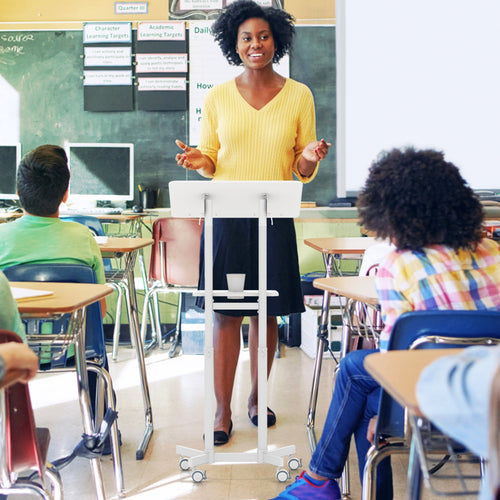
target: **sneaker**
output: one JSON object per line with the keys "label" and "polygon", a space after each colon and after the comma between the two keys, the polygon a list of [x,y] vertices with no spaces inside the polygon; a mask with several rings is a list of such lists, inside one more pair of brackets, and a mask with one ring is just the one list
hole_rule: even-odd
{"label": "sneaker", "polygon": [[297,500],[295,499],[305,500],[309,499],[314,500],[341,500],[341,495],[339,487],[336,481],[328,480],[320,486],[314,485],[305,475],[305,470],[300,475],[295,478],[295,482],[287,487],[286,490],[272,500],[282,499]]}

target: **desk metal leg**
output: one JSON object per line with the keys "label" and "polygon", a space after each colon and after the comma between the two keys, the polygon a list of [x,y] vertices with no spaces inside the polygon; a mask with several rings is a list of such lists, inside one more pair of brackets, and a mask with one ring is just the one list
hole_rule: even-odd
{"label": "desk metal leg", "polygon": [[[317,442],[314,428],[315,422],[315,416],[323,356],[325,348],[328,344],[329,338],[328,334],[330,293],[324,290],[322,305],[322,310],[320,322],[318,327],[317,342],[317,348],[313,376],[307,422],[308,436],[312,454],[316,448]],[[325,277],[330,277],[333,275],[342,275],[340,264],[341,255],[335,254],[324,255],[323,256],[326,271]],[[350,496],[349,465],[347,460],[342,474],[341,483],[342,496]],[[343,326],[341,349],[341,359],[347,350],[348,346]]]}
{"label": "desk metal leg", "polygon": [[[161,328],[158,327],[159,321],[154,315],[158,311],[154,311],[152,306],[149,300],[147,305],[149,314],[151,321],[151,343],[146,347],[146,351],[150,350],[150,349],[159,344],[161,347],[162,339],[162,335]],[[146,268],[144,260],[143,249],[140,249],[138,254],[139,266],[141,273],[145,297],[145,301],[149,290],[148,278]],[[145,335],[143,337],[143,343],[145,343],[144,339]]]}
{"label": "desk metal leg", "polygon": [[[79,328],[78,334],[75,337],[75,348],[76,368],[78,389],[79,401],[82,414],[84,430],[86,434],[91,435],[94,431],[91,414],[90,405],[88,376],[86,364],[85,345],[84,337],[85,335],[85,308],[73,312],[68,328]],[[96,496],[98,500],[105,500],[105,494],[100,463],[100,459],[94,457],[90,462],[96,488]]]}
{"label": "desk metal leg", "polygon": [[135,284],[134,279],[133,266],[129,266],[129,270],[128,283],[131,307],[130,322],[131,336],[133,334],[139,369],[144,402],[145,414],[145,430],[140,444],[136,452],[136,460],[142,460],[151,438],[153,431],[153,424],[152,411],[145,363],[143,343],[140,335],[140,331],[138,319],[138,313]]}
{"label": "desk metal leg", "polygon": [[314,368],[312,385],[309,406],[307,422],[308,434],[311,451],[313,453],[317,445],[317,441],[314,430],[316,408],[323,356],[324,349],[328,342],[328,323],[329,305],[331,293],[325,291],[323,295],[322,313],[317,336],[317,347]]}
{"label": "desk metal leg", "polygon": [[[308,434],[311,452],[314,452],[317,442],[314,429],[318,393],[324,349],[328,342],[328,329],[330,293],[326,291],[323,292],[322,311],[317,336],[317,346],[310,399],[308,412],[307,423]],[[333,272],[338,274],[340,270],[338,261],[340,256],[331,254],[323,254],[323,258],[325,267],[325,277],[331,277]]]}
{"label": "desk metal leg", "polygon": [[[115,485],[118,497],[123,497],[125,493],[121,454],[118,433],[117,419],[116,419],[111,427],[110,433],[113,461]],[[106,392],[106,396],[109,407],[114,411],[115,409],[114,396],[111,377],[107,370],[93,363],[87,361],[87,369],[97,374],[99,378],[99,382],[103,384]]]}

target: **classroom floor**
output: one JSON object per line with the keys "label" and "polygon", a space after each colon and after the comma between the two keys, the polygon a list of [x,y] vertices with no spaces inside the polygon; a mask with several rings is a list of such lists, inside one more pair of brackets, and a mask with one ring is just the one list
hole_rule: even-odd
{"label": "classroom floor", "polygon": [[[277,496],[300,470],[292,473],[292,478],[285,484],[277,482],[275,466],[264,464],[215,464],[198,467],[206,472],[207,479],[198,484],[192,481],[190,473],[181,471],[176,448],[178,444],[203,450],[203,357],[198,355],[182,355],[173,359],[168,358],[166,351],[153,351],[146,359],[155,430],[144,460],[136,461],[135,453],[144,429],[143,398],[139,387],[138,368],[133,349],[120,346],[118,361],[109,363],[116,393],[123,444],[121,449],[127,498],[139,500],[199,499],[210,500],[264,500]],[[277,425],[268,431],[269,448],[296,445],[296,458],[301,458],[305,467],[311,458],[306,428],[306,421],[314,362],[300,348],[281,347],[281,356],[275,360],[269,383],[269,406],[277,413]],[[49,460],[67,455],[79,440],[82,431],[80,414],[76,397],[76,385],[74,373],[39,375],[30,383],[30,387],[37,425],[50,427],[52,440],[49,450]],[[249,351],[242,350],[237,372],[233,402],[233,435],[228,445],[216,449],[222,452],[238,452],[255,450],[257,443],[257,429],[248,420],[246,403],[249,389]],[[62,471],[65,499],[94,500],[96,496],[89,464],[86,460],[78,458]],[[334,363],[331,359],[324,359],[317,410],[318,437],[326,415],[331,392]],[[395,500],[404,498],[407,464],[404,458],[398,457],[393,461],[395,481]],[[105,457],[102,462],[107,498],[117,498],[113,480],[112,462],[110,457]],[[355,454],[351,449],[351,499],[357,500],[361,498]],[[435,498],[426,494],[425,499]]]}

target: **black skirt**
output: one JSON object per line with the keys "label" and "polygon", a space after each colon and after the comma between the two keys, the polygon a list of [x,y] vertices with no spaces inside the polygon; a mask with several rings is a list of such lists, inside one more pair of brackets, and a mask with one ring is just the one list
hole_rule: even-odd
{"label": "black skirt", "polygon": [[[281,316],[305,311],[300,279],[294,222],[293,219],[276,218],[267,220],[267,289],[279,291],[279,297],[267,297],[267,316]],[[214,218],[213,223],[213,290],[227,290],[226,273],[246,273],[245,290],[258,290],[258,218],[244,219]],[[204,227],[201,241],[199,290],[204,290]],[[257,310],[218,310],[222,314],[238,317],[257,315]],[[198,307],[204,307],[204,297],[197,297]],[[214,302],[227,301],[226,297],[215,297]],[[246,297],[245,302],[255,302],[256,298]]]}

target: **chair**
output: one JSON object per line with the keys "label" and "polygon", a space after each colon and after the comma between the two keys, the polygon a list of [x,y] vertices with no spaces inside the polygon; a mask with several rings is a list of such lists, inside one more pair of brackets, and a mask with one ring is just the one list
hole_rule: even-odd
{"label": "chair", "polygon": [[[115,411],[114,393],[111,378],[107,370],[107,360],[100,303],[96,302],[86,308],[85,321],[85,347],[88,371],[96,374],[98,385],[96,392],[96,398],[94,416],[94,429],[98,429],[100,424],[99,419],[103,413],[99,396],[103,384],[105,389],[107,407]],[[10,281],[31,281],[81,283],[96,283],[95,271],[89,266],[76,264],[52,263],[54,264],[30,264],[14,266],[4,269],[4,273]],[[43,360],[49,346],[43,342],[44,324],[52,322],[53,331],[67,331],[67,324],[70,320],[66,316],[61,320],[51,321],[25,320],[28,343]],[[118,431],[117,424],[115,421],[111,431],[112,453],[114,466],[115,482],[118,494],[122,494],[123,486],[123,475],[120,448],[118,444]],[[67,363],[65,352],[59,352],[59,344],[54,344],[51,356],[54,362],[46,364],[45,368],[51,370],[75,369]],[[62,341],[63,350],[67,349],[69,343]],[[61,335],[55,335],[60,341]],[[97,485],[99,489],[103,485]]]}
{"label": "chair", "polygon": [[499,365],[493,378],[490,397],[489,422],[489,475],[490,483],[489,485],[492,497],[498,500],[500,499],[500,367]]}
{"label": "chair", "polygon": [[163,346],[158,298],[159,293],[178,292],[179,296],[177,307],[176,330],[169,353],[170,358],[176,354],[180,339],[181,316],[183,297],[183,293],[191,293],[198,286],[200,242],[203,224],[198,219],[174,218],[157,218],[153,224],[152,236],[154,241],[151,251],[151,257],[149,271],[150,286],[145,296],[141,325],[141,335],[144,342],[148,318],[148,312],[152,300],[154,314],[150,322],[155,322],[156,340],[162,349]]}
{"label": "chair", "polygon": [[[341,354],[343,356],[349,351],[364,348],[378,348],[378,342],[380,333],[384,327],[380,309],[378,305],[375,306],[351,299],[347,299],[342,316],[343,321],[342,330],[342,342],[343,350]],[[365,272],[364,276],[376,276],[378,270],[379,264],[373,264]]]}
{"label": "chair", "polygon": [[[393,327],[389,343],[388,350],[443,348],[454,348],[475,345],[491,345],[500,343],[500,311],[482,311],[430,310],[409,312],[400,316]],[[376,468],[382,459],[393,454],[408,454],[409,450],[406,421],[404,409],[382,390],[380,399],[377,423],[374,442],[368,453],[363,476],[363,500],[376,499],[375,483]],[[420,496],[420,479],[412,484],[411,498],[417,500]],[[421,467],[418,463],[412,462],[409,467]],[[421,478],[420,474],[416,472],[415,477]]]}
{"label": "chair", "polygon": [[[346,299],[345,306],[341,306],[342,312],[341,358],[345,356],[349,351],[368,348],[378,348],[379,337],[384,326],[379,305],[372,305],[352,299]],[[349,462],[346,461],[341,478],[341,491],[344,496],[350,496],[350,471]],[[369,265],[363,262],[360,271],[360,275],[367,276],[376,276],[379,266],[379,262]],[[335,375],[336,375],[339,365],[336,366]]]}
{"label": "chair", "polygon": [[[35,494],[44,499],[62,499],[63,493],[63,486],[58,472],[51,464],[46,462],[47,452],[50,441],[50,431],[46,428],[36,428],[31,402],[28,384],[14,382],[11,386],[4,385],[0,390],[0,494]],[[13,342],[22,342],[18,335],[13,332],[5,330],[0,330],[0,343]],[[30,475],[26,476],[27,471]]]}
{"label": "chair", "polygon": [[[113,340],[112,359],[116,361],[117,357],[120,333],[122,306],[123,298],[125,298],[127,315],[131,309],[129,290],[125,273],[121,267],[113,267],[111,259],[105,257],[103,260],[106,280],[114,289],[118,294],[116,305],[116,309],[113,333]],[[105,232],[101,221],[96,217],[88,215],[73,215],[71,216],[62,216],[60,220],[76,222],[87,226],[95,236],[105,236]]]}

